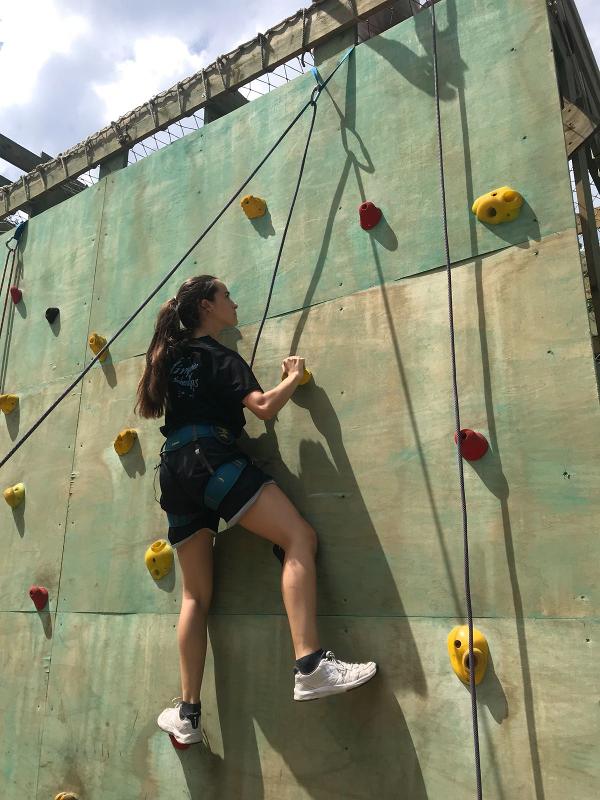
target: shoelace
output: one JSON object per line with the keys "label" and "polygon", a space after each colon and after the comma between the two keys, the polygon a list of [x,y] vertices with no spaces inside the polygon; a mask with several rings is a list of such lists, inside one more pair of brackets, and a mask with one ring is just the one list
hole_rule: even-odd
{"label": "shoelace", "polygon": [[325,659],[336,664],[337,668],[344,674],[346,673],[348,668],[346,664],[345,664],[335,657],[334,651],[327,651],[325,654]]}

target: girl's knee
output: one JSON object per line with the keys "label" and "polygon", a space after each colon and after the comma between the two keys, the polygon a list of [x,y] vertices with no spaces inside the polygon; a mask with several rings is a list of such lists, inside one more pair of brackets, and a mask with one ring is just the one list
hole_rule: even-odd
{"label": "girl's knee", "polygon": [[182,610],[185,604],[188,612],[193,612],[194,614],[203,615],[207,617],[209,613],[211,602],[211,596],[207,593],[205,589],[196,591],[192,588],[184,587],[182,591]]}
{"label": "girl's knee", "polygon": [[316,531],[306,522],[303,519],[301,524],[291,532],[289,544],[287,549],[291,549],[297,547],[308,548],[312,553],[315,556],[318,548],[318,539]]}

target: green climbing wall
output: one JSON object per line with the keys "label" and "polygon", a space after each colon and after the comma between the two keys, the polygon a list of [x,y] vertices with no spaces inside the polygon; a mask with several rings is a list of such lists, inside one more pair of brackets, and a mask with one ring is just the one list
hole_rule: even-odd
{"label": "green climbing wall", "polygon": [[[319,532],[319,611],[323,643],[350,660],[375,658],[382,668],[378,677],[360,691],[318,703],[291,702],[293,653],[279,592],[279,569],[268,544],[234,528],[217,541],[215,597],[202,699],[208,748],[176,752],[155,724],[156,715],[179,691],[175,630],[181,590],[176,572],[157,586],[145,570],[143,551],[166,531],[152,488],[161,437],[156,423],[133,417],[134,395],[158,307],[190,273],[212,272],[228,282],[239,307],[240,326],[224,340],[248,357],[260,319],[307,131],[308,117],[298,124],[248,188],[268,200],[269,216],[252,224],[235,204],[166,287],[111,348],[111,359],[95,367],[1,471],[2,488],[23,479],[28,493],[24,507],[0,509],[2,556],[0,591],[0,761],[4,800],[45,799],[71,788],[84,800],[313,798],[439,800],[447,796],[475,796],[469,695],[450,669],[446,649],[447,631],[464,618],[460,498],[454,447],[443,236],[441,223],[429,11],[358,47],[321,96],[308,162],[255,369],[264,386],[277,382],[281,358],[292,351],[305,356],[316,381],[299,390],[274,423],[249,422],[247,448],[272,473]],[[592,799],[600,776],[597,667],[598,605],[598,400],[545,0],[447,0],[438,4],[440,81],[462,424],[484,432],[492,448],[482,461],[465,465],[476,623],[489,638],[493,663],[478,693],[484,796],[492,800]],[[88,332],[111,335],[196,238],[310,95],[315,80],[307,74],[31,220],[19,254],[23,303],[13,308],[0,347],[2,390],[20,394],[20,409],[0,420],[2,455],[89,361]],[[519,222],[486,229],[469,212],[473,197],[505,183],[521,190],[527,201]],[[385,219],[369,234],[358,227],[357,206],[366,198],[381,206]],[[120,428],[136,426],[140,443],[119,459],[111,445]],[[36,613],[26,593],[32,582],[49,587],[50,611]],[[52,304],[61,307],[60,322],[50,328],[43,313]]]}

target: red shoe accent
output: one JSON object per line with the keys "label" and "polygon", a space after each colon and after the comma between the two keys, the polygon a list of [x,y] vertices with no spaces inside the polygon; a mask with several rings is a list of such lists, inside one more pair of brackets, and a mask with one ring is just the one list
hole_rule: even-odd
{"label": "red shoe accent", "polygon": [[192,745],[180,743],[172,734],[168,734],[175,749],[180,750],[186,750]]}

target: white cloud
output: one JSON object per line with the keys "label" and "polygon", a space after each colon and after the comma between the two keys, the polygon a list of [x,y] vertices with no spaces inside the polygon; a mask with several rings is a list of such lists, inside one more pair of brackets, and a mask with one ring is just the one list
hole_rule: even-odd
{"label": "white cloud", "polygon": [[133,44],[133,57],[115,64],[115,78],[107,83],[93,83],[92,88],[104,103],[104,115],[107,120],[113,120],[149,99],[154,95],[200,69],[207,62],[203,53],[193,54],[184,42],[173,36],[152,35],[145,38],[135,40]]}
{"label": "white cloud", "polygon": [[60,12],[53,0],[22,0],[17,4],[4,3],[0,19],[0,40],[2,44],[0,51],[0,73],[3,77],[0,95],[0,109],[16,106],[26,106],[32,99],[40,73],[50,58],[56,54],[67,55],[77,40],[89,30],[89,24],[85,18],[77,14],[65,15]]}
{"label": "white cloud", "polygon": [[600,9],[598,0],[576,0],[576,5],[578,10],[597,61],[600,62]]}

